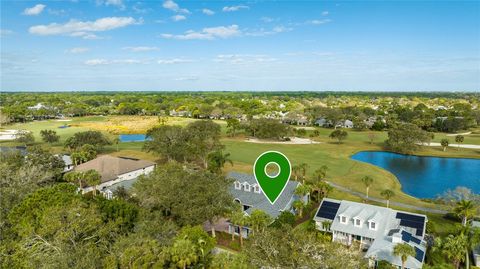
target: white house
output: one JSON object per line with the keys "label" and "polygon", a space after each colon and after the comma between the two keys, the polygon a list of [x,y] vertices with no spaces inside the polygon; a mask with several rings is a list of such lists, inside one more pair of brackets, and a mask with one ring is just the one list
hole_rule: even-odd
{"label": "white house", "polygon": [[413,269],[422,268],[425,256],[427,245],[424,239],[427,219],[426,215],[405,212],[383,207],[349,201],[324,198],[314,218],[318,230],[332,233],[332,240],[346,245],[359,244],[360,248],[366,250],[365,257],[369,259],[370,266],[374,267],[378,261],[384,260],[396,266],[400,267],[402,262],[400,257],[393,255],[393,248],[400,243],[406,243],[413,247],[416,253],[415,257],[408,257],[406,264],[406,268]]}
{"label": "white house", "polygon": [[[131,186],[136,179],[141,175],[145,175],[151,173],[154,169],[156,164],[153,162],[145,160],[140,160],[131,158],[119,157],[115,157],[107,155],[103,155],[91,161],[81,164],[74,168],[74,171],[87,171],[92,169],[97,171],[101,176],[101,183],[95,187],[99,190],[110,200],[113,196],[113,192],[119,185],[127,185]],[[89,192],[93,190],[93,186],[87,186],[83,188],[83,192]]]}

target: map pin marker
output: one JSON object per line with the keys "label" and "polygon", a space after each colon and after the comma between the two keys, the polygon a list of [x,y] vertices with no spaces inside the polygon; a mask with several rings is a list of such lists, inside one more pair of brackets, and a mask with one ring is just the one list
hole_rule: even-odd
{"label": "map pin marker", "polygon": [[[277,151],[268,151],[261,154],[255,161],[253,169],[254,175],[263,193],[267,198],[270,202],[272,206],[284,190],[287,184],[291,174],[291,166],[290,162],[287,157],[283,154]],[[278,166],[278,173],[275,175],[269,175],[267,172],[267,166],[270,164],[274,164]]]}

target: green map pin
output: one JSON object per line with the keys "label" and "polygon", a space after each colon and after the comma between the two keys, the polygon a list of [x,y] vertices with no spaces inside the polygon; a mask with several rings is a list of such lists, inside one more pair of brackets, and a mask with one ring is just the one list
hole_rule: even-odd
{"label": "green map pin", "polygon": [[[290,162],[287,157],[283,154],[277,151],[268,151],[261,154],[256,160],[253,169],[254,175],[262,191],[269,201],[273,205],[280,196],[284,190],[287,184],[291,174],[291,166]],[[267,166],[272,163],[276,164],[279,169],[278,175],[270,176],[267,172]]]}

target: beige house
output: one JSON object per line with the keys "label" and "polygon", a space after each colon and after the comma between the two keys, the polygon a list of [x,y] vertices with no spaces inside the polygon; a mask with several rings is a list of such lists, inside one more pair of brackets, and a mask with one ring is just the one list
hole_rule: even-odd
{"label": "beige house", "polygon": [[[96,170],[101,176],[101,183],[97,186],[97,190],[100,190],[107,198],[112,199],[112,186],[123,183],[131,183],[139,177],[139,176],[148,174],[154,170],[156,163],[149,161],[123,157],[116,157],[107,155],[103,155],[95,159],[79,165],[73,169],[76,171],[81,171]],[[83,192],[88,192],[93,190],[93,186],[87,186],[83,188]]]}

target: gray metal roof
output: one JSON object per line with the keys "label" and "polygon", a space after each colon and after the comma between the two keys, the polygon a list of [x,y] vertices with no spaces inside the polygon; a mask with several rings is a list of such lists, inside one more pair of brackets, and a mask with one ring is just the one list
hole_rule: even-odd
{"label": "gray metal roof", "polygon": [[253,186],[257,184],[256,178],[252,175],[235,172],[229,172],[228,177],[243,184],[246,182],[252,186],[251,191],[245,191],[242,185],[242,190],[235,189],[234,183],[230,188],[230,192],[232,196],[240,201],[242,205],[247,205],[252,207],[245,211],[248,215],[255,209],[259,209],[269,214],[272,218],[276,218],[282,211],[289,210],[293,201],[302,199],[294,194],[295,190],[300,183],[295,181],[288,181],[287,185],[281,195],[273,205],[270,202],[262,192],[258,193],[254,192]]}

